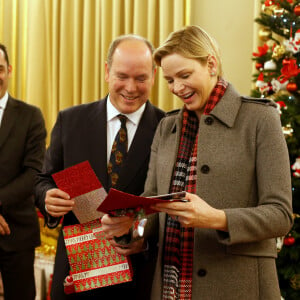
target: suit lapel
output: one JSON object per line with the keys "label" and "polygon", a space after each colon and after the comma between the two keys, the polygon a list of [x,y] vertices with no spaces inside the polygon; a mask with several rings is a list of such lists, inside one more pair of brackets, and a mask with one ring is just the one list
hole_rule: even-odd
{"label": "suit lapel", "polygon": [[88,144],[93,146],[86,150],[91,154],[88,155],[91,165],[100,181],[105,189],[107,189],[108,180],[106,171],[107,167],[107,130],[106,103],[107,99],[103,99],[98,102],[89,115],[89,119],[87,121],[89,125],[89,134],[88,138],[90,141]]}
{"label": "suit lapel", "polygon": [[0,149],[9,135],[10,132],[18,118],[18,114],[19,114],[17,105],[9,95],[6,108],[4,112],[2,122],[0,128]]}
{"label": "suit lapel", "polygon": [[129,150],[127,159],[122,169],[120,174],[120,178],[118,182],[118,189],[125,189],[127,185],[131,182],[138,172],[138,170],[142,167],[144,162],[148,159],[151,151],[151,145],[158,121],[152,106],[149,101],[147,102],[145,110],[141,119],[133,140],[132,144]]}

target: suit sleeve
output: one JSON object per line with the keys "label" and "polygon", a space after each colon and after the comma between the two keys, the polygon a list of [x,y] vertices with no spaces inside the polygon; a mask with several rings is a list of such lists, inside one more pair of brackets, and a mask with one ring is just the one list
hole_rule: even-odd
{"label": "suit sleeve", "polygon": [[59,113],[57,120],[53,128],[51,135],[51,142],[49,147],[46,152],[43,168],[41,173],[37,174],[35,185],[35,195],[36,205],[40,210],[45,217],[48,227],[52,228],[58,225],[60,218],[55,218],[51,216],[46,212],[45,207],[45,200],[46,192],[50,189],[56,188],[57,187],[51,175],[52,174],[63,169],[63,148],[61,140],[61,113]]}
{"label": "suit sleeve", "polygon": [[30,197],[33,193],[34,182],[36,174],[41,171],[45,150],[45,144],[46,132],[44,120],[40,110],[34,107],[32,111],[31,119],[29,123],[26,140],[24,147],[24,155],[22,163],[22,170],[14,179],[4,186],[0,188],[0,197],[2,206],[4,210],[12,206],[13,207],[18,204],[18,201],[23,201],[23,199]]}

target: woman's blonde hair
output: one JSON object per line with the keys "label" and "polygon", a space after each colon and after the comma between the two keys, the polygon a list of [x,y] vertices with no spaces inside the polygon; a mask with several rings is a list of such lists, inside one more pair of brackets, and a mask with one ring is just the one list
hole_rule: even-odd
{"label": "woman's blonde hair", "polygon": [[222,67],[220,55],[218,46],[215,40],[204,30],[200,27],[195,25],[191,25],[171,33],[163,44],[154,51],[154,59],[157,65],[161,67],[161,62],[162,58],[170,54],[176,53],[186,58],[195,59],[202,63],[206,63],[209,56],[214,56],[217,61],[217,75],[222,77]]}

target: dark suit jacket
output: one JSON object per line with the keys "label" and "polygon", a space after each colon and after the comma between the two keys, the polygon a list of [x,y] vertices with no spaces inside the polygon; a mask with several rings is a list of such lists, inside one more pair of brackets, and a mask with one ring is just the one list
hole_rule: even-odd
{"label": "dark suit jacket", "polygon": [[[57,120],[52,132],[51,139],[51,143],[46,155],[43,171],[43,173],[39,174],[36,186],[36,194],[40,209],[46,217],[49,217],[45,211],[45,205],[44,201],[46,191],[52,188],[56,187],[51,177],[51,174],[81,162],[88,160],[106,191],[108,183],[107,166],[107,145],[106,106],[107,98],[100,101],[81,105],[67,109],[59,113]],[[144,112],[120,174],[119,180],[116,188],[123,191],[137,195],[143,192],[145,179],[147,174],[151,143],[158,123],[164,115],[162,111],[152,105],[148,101]],[[60,234],[57,249],[53,283],[55,285],[52,296],[55,300],[65,299],[62,293],[63,286],[63,279],[69,274],[69,265],[67,259],[66,251],[61,231]],[[79,223],[72,211],[64,216],[63,222],[63,226]],[[102,296],[107,288],[101,288],[90,293],[86,292],[80,293],[84,299],[92,299],[93,295]],[[120,285],[111,287],[119,289]],[[122,291],[120,296],[127,292]]]}
{"label": "dark suit jacket", "polygon": [[45,149],[45,141],[46,133],[44,121],[41,113],[38,108],[15,99],[9,96],[6,109],[5,109],[0,129],[0,213],[2,214],[9,226],[11,231],[11,235],[0,236],[0,249],[7,251],[15,251],[33,248],[40,244],[40,235],[37,215],[34,204],[33,191],[35,175],[41,171]]}

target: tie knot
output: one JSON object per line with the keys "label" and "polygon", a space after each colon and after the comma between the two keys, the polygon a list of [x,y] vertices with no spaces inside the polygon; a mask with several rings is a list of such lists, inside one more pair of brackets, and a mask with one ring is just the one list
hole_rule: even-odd
{"label": "tie knot", "polygon": [[121,127],[124,127],[122,128],[126,127],[127,117],[124,115],[120,114],[116,117],[118,117],[121,123]]}

